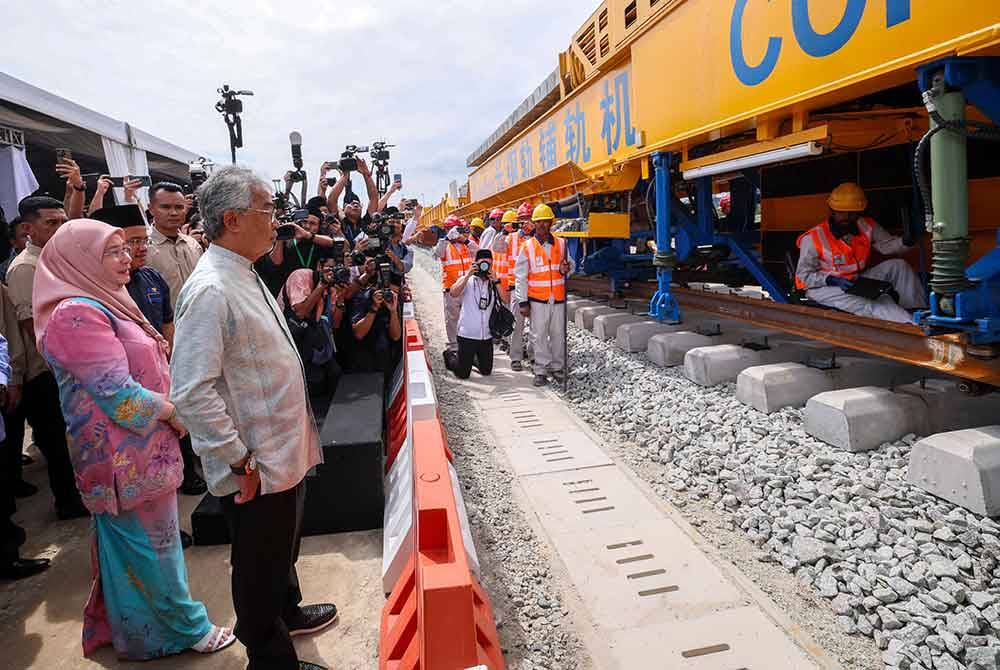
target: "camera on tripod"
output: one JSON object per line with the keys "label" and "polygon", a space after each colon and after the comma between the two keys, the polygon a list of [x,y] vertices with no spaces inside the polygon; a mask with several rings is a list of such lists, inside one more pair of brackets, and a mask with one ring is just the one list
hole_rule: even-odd
{"label": "camera on tripod", "polygon": [[390,158],[390,153],[387,149],[395,146],[379,140],[371,145],[370,154],[373,163],[388,162]]}

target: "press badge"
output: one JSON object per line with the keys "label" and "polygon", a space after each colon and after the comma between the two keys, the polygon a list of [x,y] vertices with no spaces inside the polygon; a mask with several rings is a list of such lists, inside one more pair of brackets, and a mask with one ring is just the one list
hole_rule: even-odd
{"label": "press badge", "polygon": [[479,298],[479,309],[483,311],[487,310],[490,301],[488,296],[484,296]]}

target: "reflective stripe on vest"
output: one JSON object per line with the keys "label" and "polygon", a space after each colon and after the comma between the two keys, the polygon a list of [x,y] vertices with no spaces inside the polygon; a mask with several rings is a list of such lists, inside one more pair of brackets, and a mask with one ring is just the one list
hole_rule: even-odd
{"label": "reflective stripe on vest", "polygon": [[546,252],[542,244],[536,238],[531,238],[526,244],[522,250],[528,254],[529,265],[528,284],[528,300],[538,302],[549,302],[550,298],[557,302],[564,302],[566,297],[565,277],[559,269],[565,257],[565,241],[560,238],[555,238],[550,251],[551,256],[546,257]]}
{"label": "reflective stripe on vest", "polygon": [[[796,244],[800,249],[802,242],[807,236],[811,239],[818,255],[820,271],[839,277],[852,280],[867,268],[873,236],[874,222],[866,218],[861,218],[857,221],[858,235],[852,235],[850,244],[836,237],[830,229],[828,221],[824,221],[799,237]],[[796,287],[800,289],[806,288],[805,284],[796,275]]]}
{"label": "reflective stripe on vest", "polygon": [[467,245],[462,245],[450,243],[445,248],[446,253],[445,258],[442,262],[442,281],[444,289],[447,290],[464,274],[472,267],[472,257]]}

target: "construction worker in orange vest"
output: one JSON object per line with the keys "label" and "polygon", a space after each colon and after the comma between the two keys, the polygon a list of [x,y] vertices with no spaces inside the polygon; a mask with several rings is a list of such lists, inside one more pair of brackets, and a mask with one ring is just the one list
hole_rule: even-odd
{"label": "construction worker in orange vest", "polygon": [[446,237],[438,242],[434,252],[435,257],[441,261],[445,323],[448,343],[444,356],[446,365],[450,370],[457,358],[458,343],[457,338],[457,326],[461,308],[461,301],[450,294],[450,289],[455,282],[472,268],[478,246],[469,239],[470,230],[466,222],[453,215],[449,215],[444,222]]}
{"label": "construction worker in orange vest", "polygon": [[553,237],[550,229],[555,217],[549,205],[541,204],[534,208],[532,218],[535,228],[534,236],[526,241],[517,258],[514,271],[516,277],[515,296],[521,314],[531,318],[531,336],[534,353],[534,386],[547,385],[549,373],[559,382],[565,373],[566,362],[565,339],[566,315],[566,279],[575,269],[573,261],[567,254],[565,239]]}
{"label": "construction worker in orange vest", "polygon": [[[507,284],[511,299],[510,308],[515,317],[514,330],[511,337],[510,348],[511,369],[515,371],[523,370],[523,360],[530,347],[530,341],[526,343],[524,336],[525,324],[527,315],[522,314],[514,297],[515,279],[514,269],[520,253],[526,241],[531,239],[534,229],[534,224],[529,217],[527,221],[521,221],[517,211],[509,210],[504,213],[502,220],[506,232],[509,225],[510,231],[504,236],[504,245],[501,251],[507,253]],[[499,248],[499,242],[494,239],[494,254]],[[525,209],[523,204],[520,209]]]}
{"label": "construction worker in orange vest", "polygon": [[[902,323],[912,323],[911,310],[927,308],[926,293],[917,275],[904,259],[890,259],[868,268],[873,247],[883,256],[901,255],[908,249],[903,240],[888,233],[873,219],[864,215],[868,205],[867,196],[858,184],[848,182],[837,187],[828,198],[830,217],[798,238],[800,254],[796,272],[796,287],[806,290],[806,296],[817,303],[853,314]],[[859,277],[889,282],[898,296],[898,305],[892,294],[886,293],[873,298],[850,293]]]}

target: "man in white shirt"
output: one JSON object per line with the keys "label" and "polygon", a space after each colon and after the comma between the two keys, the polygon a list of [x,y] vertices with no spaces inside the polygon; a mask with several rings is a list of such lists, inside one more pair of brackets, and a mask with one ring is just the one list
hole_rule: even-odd
{"label": "man in white shirt", "polygon": [[[491,374],[493,366],[493,339],[489,327],[490,319],[498,293],[496,287],[497,281],[492,271],[492,252],[487,249],[481,249],[476,252],[475,262],[472,267],[456,281],[449,290],[451,296],[461,303],[457,334],[458,346],[457,361],[453,371],[459,379],[468,379],[474,364],[482,375],[486,376]],[[499,298],[505,302],[503,294]]]}
{"label": "man in white shirt", "polygon": [[483,233],[479,241],[480,248],[485,249],[490,249],[495,238],[500,231],[502,226],[501,220],[505,211],[500,208],[494,208],[487,218],[487,228]]}
{"label": "man in white shirt", "polygon": [[230,529],[233,601],[237,619],[235,633],[248,650],[249,669],[292,668],[316,670],[322,667],[299,661],[290,636],[318,631],[333,623],[338,613],[333,603],[300,607],[301,594],[294,566],[298,558],[306,472],[322,461],[317,429],[311,413],[301,360],[280,308],[253,268],[253,261],[267,253],[277,238],[269,185],[247,169],[231,166],[218,170],[198,191],[206,236],[212,243],[186,282],[177,299],[175,346],[171,362],[173,384],[171,399],[192,436],[195,452],[201,457],[210,491],[220,499]]}

